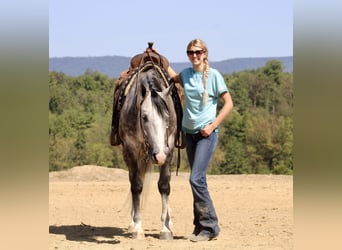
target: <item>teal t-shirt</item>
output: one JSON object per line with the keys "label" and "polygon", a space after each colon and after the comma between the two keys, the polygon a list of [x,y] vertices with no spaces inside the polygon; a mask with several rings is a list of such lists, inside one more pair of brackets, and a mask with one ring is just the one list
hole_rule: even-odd
{"label": "teal t-shirt", "polygon": [[193,134],[198,132],[213,121],[216,117],[217,107],[217,103],[219,99],[221,94],[229,91],[224,81],[223,77],[218,70],[211,68],[210,67],[207,81],[206,88],[209,97],[207,103],[204,105],[202,101],[204,91],[203,82],[203,72],[195,72],[192,67],[184,69],[180,74],[181,82],[184,90],[185,102],[185,106],[183,114],[182,126],[182,130],[187,133]]}

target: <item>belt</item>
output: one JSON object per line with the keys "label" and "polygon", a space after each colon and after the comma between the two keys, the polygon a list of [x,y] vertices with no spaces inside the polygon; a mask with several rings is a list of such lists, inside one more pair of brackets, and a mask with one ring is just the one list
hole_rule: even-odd
{"label": "belt", "polygon": [[[182,131],[185,132],[187,134],[195,135],[196,134],[200,133],[200,130],[194,130],[188,129],[184,127],[183,126]],[[218,128],[216,128],[212,131],[215,132],[217,133],[218,132]]]}

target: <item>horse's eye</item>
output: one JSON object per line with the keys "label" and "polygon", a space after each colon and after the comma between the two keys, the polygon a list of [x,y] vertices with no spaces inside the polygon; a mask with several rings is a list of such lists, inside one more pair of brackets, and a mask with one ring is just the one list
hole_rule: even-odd
{"label": "horse's eye", "polygon": [[144,115],[143,114],[142,119],[144,122],[148,122],[148,118],[147,115]]}

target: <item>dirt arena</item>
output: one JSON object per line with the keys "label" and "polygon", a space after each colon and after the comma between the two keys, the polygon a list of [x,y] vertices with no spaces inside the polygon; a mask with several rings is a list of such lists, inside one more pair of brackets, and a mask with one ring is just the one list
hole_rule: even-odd
{"label": "dirt arena", "polygon": [[151,174],[151,183],[148,194],[144,196],[143,213],[143,222],[146,238],[142,240],[133,240],[127,230],[130,220],[129,191],[128,172],[124,170],[92,166],[74,167],[67,171],[49,173],[49,249],[76,250],[135,249],[208,249],[268,250],[293,249],[293,176],[263,175],[208,175],[208,182],[209,188],[219,220],[221,232],[216,240],[205,242],[191,242],[186,238],[193,231],[192,220],[192,197],[188,179],[190,173],[182,172],[177,176],[172,172],[170,203],[174,239],[170,241],[159,240],[161,205],[161,200],[157,186],[158,173]]}

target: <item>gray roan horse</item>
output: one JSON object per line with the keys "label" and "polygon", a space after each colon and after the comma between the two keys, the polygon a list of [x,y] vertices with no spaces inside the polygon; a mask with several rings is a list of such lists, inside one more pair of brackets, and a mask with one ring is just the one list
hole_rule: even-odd
{"label": "gray roan horse", "polygon": [[142,226],[141,205],[141,196],[145,174],[148,169],[156,163],[159,167],[159,173],[158,188],[161,195],[162,205],[161,217],[162,225],[160,235],[160,239],[173,239],[172,232],[170,228],[171,218],[169,205],[170,183],[170,178],[171,174],[170,167],[174,151],[177,128],[177,116],[171,94],[172,92],[173,84],[170,85],[165,70],[151,62],[147,62],[139,67],[135,74],[129,78],[127,86],[125,88],[125,99],[120,112],[120,120],[118,132],[122,143],[123,156],[129,171],[129,178],[131,187],[132,201],[132,208],[131,212],[132,220],[129,229],[132,233],[133,238],[141,239],[145,237]]}

